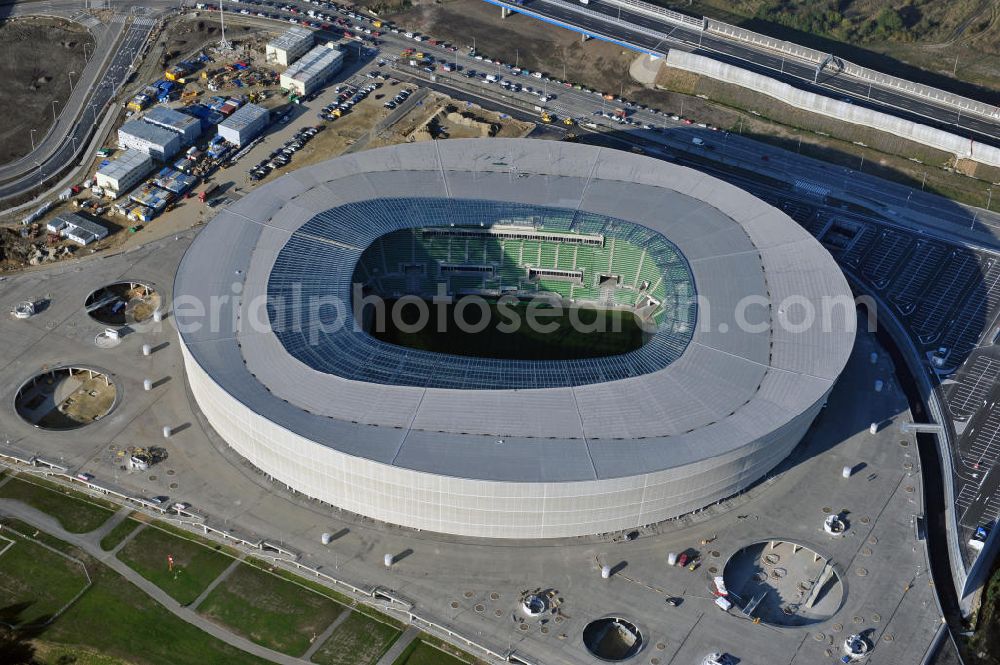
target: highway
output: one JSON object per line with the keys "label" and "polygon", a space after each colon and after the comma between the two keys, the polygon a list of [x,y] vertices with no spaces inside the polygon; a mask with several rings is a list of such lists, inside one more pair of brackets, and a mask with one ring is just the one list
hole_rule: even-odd
{"label": "highway", "polygon": [[[97,44],[86,69],[52,128],[28,156],[0,167],[0,200],[18,195],[35,188],[62,171],[66,165],[73,163],[77,150],[83,150],[106,109],[120,90],[155,24],[155,20],[147,17],[130,18],[117,13],[109,26],[96,30]],[[65,8],[79,7],[79,3],[66,3]],[[37,5],[33,4],[23,12],[30,13]],[[45,3],[50,7],[55,3]]]}
{"label": "highway", "polygon": [[[558,116],[575,118],[586,132],[593,123],[595,130],[611,131],[644,147],[661,146],[674,156],[686,152],[700,156],[701,161],[714,161],[758,172],[763,176],[780,180],[806,194],[828,190],[831,195],[883,212],[904,222],[909,218],[920,227],[936,227],[940,233],[955,233],[970,239],[969,231],[981,231],[1000,237],[1000,215],[961,204],[925,191],[916,186],[911,187],[787,151],[739,135],[686,124],[666,113],[650,109],[629,108],[632,125],[623,125],[600,115],[614,110],[618,103],[606,101],[598,94],[524,76],[513,76],[507,68],[428,46],[425,41],[420,47],[423,51],[460,66],[462,71],[449,73],[438,71],[434,75],[439,82],[450,81],[460,89],[529,112],[540,104]],[[468,71],[499,74],[542,93],[550,99],[542,105],[537,95],[526,92],[511,92],[479,77],[467,78]],[[410,41],[392,34],[382,36],[386,41],[386,52],[392,53],[391,45],[400,49],[414,44]],[[399,69],[427,79],[427,74],[406,65],[399,65]],[[705,144],[699,147],[691,141],[695,137],[701,138]]]}
{"label": "highway", "polygon": [[648,15],[631,11],[603,0],[591,0],[585,8],[577,3],[560,0],[527,0],[523,6],[508,5],[500,0],[485,0],[493,4],[502,4],[520,13],[531,12],[581,32],[608,37],[641,51],[664,54],[668,48],[680,48],[745,68],[820,94],[850,101],[855,104],[976,139],[992,145],[1000,145],[1000,124],[980,116],[963,114],[952,108],[893,89],[885,88],[833,71],[829,67],[822,72],[815,84],[816,69],[815,65],[748,44],[727,39],[718,35],[682,26]]}

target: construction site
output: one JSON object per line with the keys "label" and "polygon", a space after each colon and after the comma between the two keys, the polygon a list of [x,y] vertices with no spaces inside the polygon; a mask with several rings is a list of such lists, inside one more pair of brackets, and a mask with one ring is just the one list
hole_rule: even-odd
{"label": "construction site", "polygon": [[107,373],[87,367],[60,367],[48,370],[33,377],[20,387],[15,396],[15,409],[20,417],[37,428],[49,430],[65,430],[79,428],[98,420],[111,412],[117,402],[118,392],[115,384]]}

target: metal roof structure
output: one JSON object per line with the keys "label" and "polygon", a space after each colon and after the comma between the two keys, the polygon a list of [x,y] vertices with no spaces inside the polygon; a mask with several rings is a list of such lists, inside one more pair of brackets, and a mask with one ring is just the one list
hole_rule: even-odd
{"label": "metal roof structure", "polygon": [[[852,351],[856,316],[850,288],[828,251],[786,215],[744,191],[695,170],[620,151],[571,143],[520,139],[467,139],[410,144],[353,154],[293,172],[260,188],[218,213],[187,251],[175,279],[174,297],[209,303],[219,294],[243,293],[223,304],[215,322],[178,309],[175,314],[193,392],[219,433],[259,468],[311,496],[385,521],[462,534],[519,537],[570,535],[656,521],[707,505],[748,486],[788,455],[819,411]],[[697,320],[689,340],[673,354],[650,353],[651,361],[630,365],[617,357],[581,361],[531,388],[513,370],[494,367],[474,375],[474,383],[393,382],[399,358],[351,331],[344,337],[324,335],[325,318],[297,342],[273,327],[261,303],[292,274],[306,292],[343,299],[360,252],[389,231],[421,225],[447,210],[456,224],[481,222],[505,209],[530,207],[543,216],[599,220],[607,233],[618,219],[668,240],[687,261],[698,297]],[[413,368],[430,376],[456,376],[491,365],[487,360],[432,353]],[[419,506],[387,498],[407,486],[442,488]],[[551,495],[547,508],[501,505],[500,496],[537,496]],[[349,373],[333,358],[346,348],[362,348],[367,355]],[[819,313],[825,306],[832,316],[821,324],[801,326],[803,307]],[[623,502],[604,513],[583,496]],[[356,480],[377,494],[361,496],[350,490]],[[481,509],[452,504],[464,493]],[[363,347],[335,347],[342,340],[360,341]]]}
{"label": "metal roof structure", "polygon": [[311,30],[298,26],[293,26],[280,35],[268,42],[268,47],[285,51],[292,51],[299,47],[305,42],[311,43],[314,38],[314,34]]}
{"label": "metal roof structure", "polygon": [[134,149],[126,149],[122,154],[99,169],[98,173],[109,178],[116,180],[121,180],[127,177],[138,169],[152,170],[152,158],[146,153],[140,150]]}
{"label": "metal roof structure", "polygon": [[160,146],[164,146],[177,139],[177,134],[160,126],[138,120],[130,120],[122,125],[119,129],[119,132],[142,139],[152,144]]}
{"label": "metal roof structure", "polygon": [[191,116],[165,106],[155,106],[147,111],[142,119],[146,122],[153,125],[178,132],[179,134],[187,135],[195,131],[195,127],[200,132],[200,121]]}
{"label": "metal roof structure", "polygon": [[260,122],[260,118],[266,118],[270,115],[268,109],[262,107],[251,103],[247,103],[234,112],[225,120],[218,125],[221,127],[225,127],[238,132],[255,123]]}
{"label": "metal roof structure", "polygon": [[[406,348],[380,341],[353,326],[342,326],[327,333],[314,327],[297,329],[271,321],[280,342],[292,356],[312,368],[347,379],[375,383],[472,390],[558,387],[614,381],[655,371],[678,359],[693,335],[695,296],[690,270],[672,244],[657,232],[613,217],[558,208],[486,201],[416,197],[412,198],[379,198],[338,206],[311,219],[289,238],[277,257],[268,282],[267,296],[278,301],[300,298],[302,307],[310,297],[335,293],[349,301],[353,271],[339,268],[359,263],[358,243],[316,245],[316,238],[339,239],[358,236],[359,224],[381,236],[400,228],[445,227],[457,222],[479,227],[529,218],[546,231],[586,231],[645,247],[651,262],[663,255],[663,274],[674,300],[668,317],[660,322],[650,340],[632,352],[609,357],[570,361],[521,361],[451,356],[446,370],[438,353]],[[680,269],[682,276],[670,277],[670,268]],[[321,264],[327,268],[318,272],[315,265]],[[301,256],[311,256],[311,261],[302,261]]]}
{"label": "metal roof structure", "polygon": [[50,224],[50,228],[58,228],[64,235],[73,239],[82,244],[87,244],[108,236],[108,229],[100,224],[75,213],[69,212],[63,212],[58,214]]}
{"label": "metal roof structure", "polygon": [[307,82],[326,71],[333,63],[344,58],[343,52],[337,48],[332,48],[324,45],[320,45],[313,48],[287,68],[281,75],[296,81]]}

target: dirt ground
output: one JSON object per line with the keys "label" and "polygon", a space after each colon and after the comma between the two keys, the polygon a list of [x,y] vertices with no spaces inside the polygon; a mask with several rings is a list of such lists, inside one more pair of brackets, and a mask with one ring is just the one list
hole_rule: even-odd
{"label": "dirt ground", "polygon": [[[806,0],[777,2],[773,0],[653,0],[658,4],[695,16],[707,16],[826,51],[832,51],[855,62],[907,78],[919,78],[919,72],[898,72],[893,63],[900,63],[929,72],[934,79],[924,82],[940,86],[949,79],[993,89],[984,100],[997,103],[1000,85],[1000,8],[994,0],[910,0],[890,3],[885,0]],[[803,32],[804,23],[795,19],[818,9],[835,9],[842,17],[842,21],[825,32]],[[875,25],[879,13],[891,5],[903,18],[901,28],[888,38],[867,31],[866,27]],[[786,24],[760,17],[765,6],[775,10],[772,16]],[[974,91],[958,89],[960,94],[970,94]]]}
{"label": "dirt ground", "polygon": [[972,205],[986,206],[990,184],[1000,180],[1000,169],[965,161],[956,163],[953,155],[873,129],[845,123],[804,111],[752,90],[683,71],[662,67],[656,82],[658,86],[669,90],[645,90],[634,95],[636,100],[752,137],[758,140],[854,169],[859,168],[863,155],[865,172],[905,184],[914,185]]}
{"label": "dirt ground", "polygon": [[[967,164],[950,164],[950,155],[888,135],[823,118],[787,106],[761,94],[713,80],[663,74],[657,82],[663,89],[647,89],[629,77],[629,65],[637,54],[597,40],[581,43],[579,34],[518,15],[501,20],[498,8],[478,0],[417,0],[415,5],[391,16],[397,23],[464,47],[475,44],[479,52],[532,69],[545,71],[553,76],[615,94],[670,112],[835,163],[857,170],[863,157],[865,172],[926,189],[974,205],[985,206],[988,195],[986,191],[992,181],[1000,181],[1000,170],[976,167],[971,174]],[[976,176],[970,178],[956,171]]]}
{"label": "dirt ground", "polygon": [[[3,91],[0,95],[0,113],[6,120],[0,128],[0,163],[7,163],[29,153],[31,149],[30,129],[35,129],[34,137],[36,144],[44,137],[52,122],[52,100],[57,101],[56,112],[60,111],[70,93],[70,72],[82,72],[85,65],[84,48],[85,43],[88,55],[93,55],[94,40],[82,25],[52,18],[19,18],[0,23],[0,79],[3,83]],[[74,84],[78,77],[75,73]]]}
{"label": "dirt ground", "polygon": [[[112,383],[106,383],[104,375],[98,375],[88,379],[85,372],[72,378],[64,374],[57,377],[47,386],[44,381],[40,388],[41,393],[59,392],[64,381],[72,381],[78,384],[70,394],[66,395],[49,411],[38,418],[36,425],[46,429],[70,429],[90,423],[106,414],[113,405],[116,395],[116,386]],[[28,398],[28,404],[41,397]],[[37,395],[34,391],[26,395]]]}
{"label": "dirt ground", "polygon": [[597,39],[582,43],[580,34],[551,26],[531,18],[517,15],[501,20],[499,8],[478,0],[443,0],[439,2],[423,2],[390,18],[397,23],[463,47],[475,45],[479,53],[535,70],[542,70],[559,79],[585,83],[600,90],[619,94],[623,88],[627,93],[633,84],[628,77],[629,66],[636,53]]}

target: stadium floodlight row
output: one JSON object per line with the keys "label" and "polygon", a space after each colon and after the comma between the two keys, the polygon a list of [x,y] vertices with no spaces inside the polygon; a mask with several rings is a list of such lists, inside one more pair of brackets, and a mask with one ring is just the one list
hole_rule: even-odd
{"label": "stadium floodlight row", "polygon": [[[174,286],[175,312],[190,388],[207,421],[233,449],[275,480],[331,505],[386,522],[445,533],[496,538],[548,538],[598,533],[646,525],[699,509],[745,489],[779,464],[797,445],[824,404],[853,347],[854,307],[841,307],[825,325],[799,325],[806,306],[819,313],[833,299],[851,303],[849,286],[828,252],[787,216],[744,191],[696,171],[633,154],[571,143],[510,139],[473,139],[413,144],[362,152],[296,171],[261,187],[218,213],[193,243],[179,267]],[[519,274],[532,269],[561,270],[585,300],[609,294],[595,285],[614,277],[620,303],[655,308],[660,326],[647,344],[624,355],[579,360],[517,361],[439,354],[392,346],[351,325],[327,328],[329,313],[289,326],[272,306],[261,316],[259,304],[268,297],[303,306],[317,295],[350,302],[352,281],[362,277],[369,288],[406,292],[406,265],[444,272],[456,257],[479,269],[461,288],[487,292],[512,284],[561,292],[562,273]],[[440,243],[474,228],[523,243],[503,261],[487,246],[455,256]],[[416,248],[394,260],[363,262],[364,252],[394,234],[420,236],[428,256],[414,263]],[[590,251],[576,267],[535,244],[543,241]],[[239,294],[213,305],[219,315],[208,321],[202,311],[221,294]],[[612,259],[611,242],[621,242],[628,256]],[[603,251],[609,266],[595,268],[594,253]],[[671,283],[672,300],[656,283],[660,277]]]}

